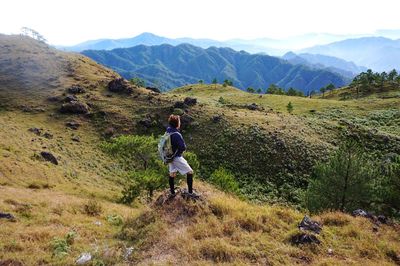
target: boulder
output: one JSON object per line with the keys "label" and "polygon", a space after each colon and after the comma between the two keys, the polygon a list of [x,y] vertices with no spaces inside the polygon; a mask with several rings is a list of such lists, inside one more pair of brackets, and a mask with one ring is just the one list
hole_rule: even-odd
{"label": "boulder", "polygon": [[70,121],[65,124],[65,125],[70,128],[74,130],[76,130],[82,125],[79,123],[74,121]]}
{"label": "boulder", "polygon": [[297,234],[292,236],[290,240],[291,243],[295,245],[306,244],[319,244],[321,243],[319,239],[314,235],[312,234],[303,233],[299,233]]}
{"label": "boulder", "polygon": [[321,225],[317,222],[312,220],[307,216],[304,216],[304,217],[300,223],[299,222],[298,228],[303,231],[306,230],[311,231],[317,234],[319,234],[322,229]]}
{"label": "boulder", "polygon": [[12,221],[15,221],[16,220],[14,216],[12,214],[8,213],[4,213],[0,212],[0,219],[4,219]]}
{"label": "boulder", "polygon": [[52,134],[48,132],[47,132],[43,134],[43,138],[44,137],[48,139],[53,139],[53,134]]}
{"label": "boulder", "polygon": [[112,92],[121,93],[131,94],[133,91],[133,89],[129,82],[122,78],[118,78],[109,82],[107,88],[108,86],[108,90]]}
{"label": "boulder", "polygon": [[89,107],[84,103],[77,101],[70,101],[72,102],[64,103],[61,107],[60,112],[63,113],[81,114],[85,114],[89,112]]}
{"label": "boulder", "polygon": [[250,104],[246,106],[247,108],[248,109],[253,111],[255,110],[259,110],[261,111],[265,109],[262,107],[261,107],[255,103],[251,103],[253,104]]}
{"label": "boulder", "polygon": [[221,121],[222,120],[222,116],[220,115],[216,115],[212,117],[212,121],[215,123],[217,123]]}
{"label": "boulder", "polygon": [[40,153],[43,158],[47,161],[48,161],[56,165],[58,165],[58,160],[56,158],[52,153],[43,151]]}
{"label": "boulder", "polygon": [[80,142],[80,137],[78,136],[73,136],[71,139],[71,140],[76,142]]}
{"label": "boulder", "polygon": [[189,106],[193,106],[197,104],[197,99],[195,98],[187,97],[185,98],[183,103]]}
{"label": "boulder", "polygon": [[66,90],[70,93],[75,94],[85,93],[87,91],[84,88],[78,85],[74,85],[72,86]]}
{"label": "boulder", "polygon": [[82,253],[76,261],[76,264],[79,265],[83,265],[87,263],[92,259],[92,255],[89,253]]}
{"label": "boulder", "polygon": [[178,101],[176,102],[175,103],[173,107],[175,109],[186,109],[190,107],[182,101]]}
{"label": "boulder", "polygon": [[146,87],[146,89],[152,91],[156,93],[161,93],[160,89],[159,89],[155,87]]}
{"label": "boulder", "polygon": [[41,129],[35,127],[33,128],[28,129],[28,131],[33,133],[39,136],[41,135]]}
{"label": "boulder", "polygon": [[70,102],[74,101],[78,101],[78,98],[74,95],[69,95],[65,97],[63,101],[67,103]]}

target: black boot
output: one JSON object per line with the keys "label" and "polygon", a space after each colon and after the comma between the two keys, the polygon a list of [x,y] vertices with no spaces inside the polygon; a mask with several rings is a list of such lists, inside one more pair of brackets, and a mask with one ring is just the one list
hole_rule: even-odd
{"label": "black boot", "polygon": [[193,192],[193,174],[188,173],[187,176],[187,181],[188,191],[191,195]]}
{"label": "black boot", "polygon": [[170,176],[169,177],[169,184],[170,188],[170,192],[173,196],[175,194],[174,181],[174,177]]}

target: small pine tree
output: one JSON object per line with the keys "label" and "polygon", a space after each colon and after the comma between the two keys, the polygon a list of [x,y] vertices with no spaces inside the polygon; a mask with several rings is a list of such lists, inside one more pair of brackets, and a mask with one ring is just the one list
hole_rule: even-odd
{"label": "small pine tree", "polygon": [[251,87],[248,87],[247,90],[247,92],[251,93],[255,93],[255,89]]}
{"label": "small pine tree", "polygon": [[306,194],[306,205],[311,212],[318,212],[324,210],[330,210],[351,211],[358,208],[362,208],[368,206],[371,199],[372,191],[372,187],[371,183],[374,176],[375,167],[366,159],[362,150],[358,143],[353,141],[349,141],[341,145],[327,163],[319,163],[314,169],[312,175],[312,179],[309,184]]}
{"label": "small pine tree", "polygon": [[287,106],[287,111],[291,114],[293,110],[293,106],[291,102],[289,102]]}
{"label": "small pine tree", "polygon": [[212,81],[212,84],[217,84],[218,82],[216,78],[215,77]]}
{"label": "small pine tree", "polygon": [[203,80],[199,80],[198,82],[199,84],[203,84],[205,82]]}

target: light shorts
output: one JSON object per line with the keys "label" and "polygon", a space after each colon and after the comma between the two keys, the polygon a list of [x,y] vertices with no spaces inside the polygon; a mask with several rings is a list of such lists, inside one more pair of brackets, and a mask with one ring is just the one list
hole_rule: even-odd
{"label": "light shorts", "polygon": [[183,175],[187,174],[189,172],[193,171],[192,169],[186,160],[182,157],[175,157],[172,162],[168,164],[169,168],[169,173],[175,173],[179,171],[180,174]]}

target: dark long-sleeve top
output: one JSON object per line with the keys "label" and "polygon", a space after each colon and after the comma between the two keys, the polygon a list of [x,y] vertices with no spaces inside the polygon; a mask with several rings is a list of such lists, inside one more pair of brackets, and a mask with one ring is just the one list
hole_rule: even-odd
{"label": "dark long-sleeve top", "polygon": [[[178,129],[173,127],[168,127],[167,129],[167,133],[170,133],[171,135],[171,141],[172,149],[175,155],[175,157],[181,157],[183,153],[186,149],[186,145],[184,140]],[[172,133],[176,133],[175,134],[171,134]]]}

